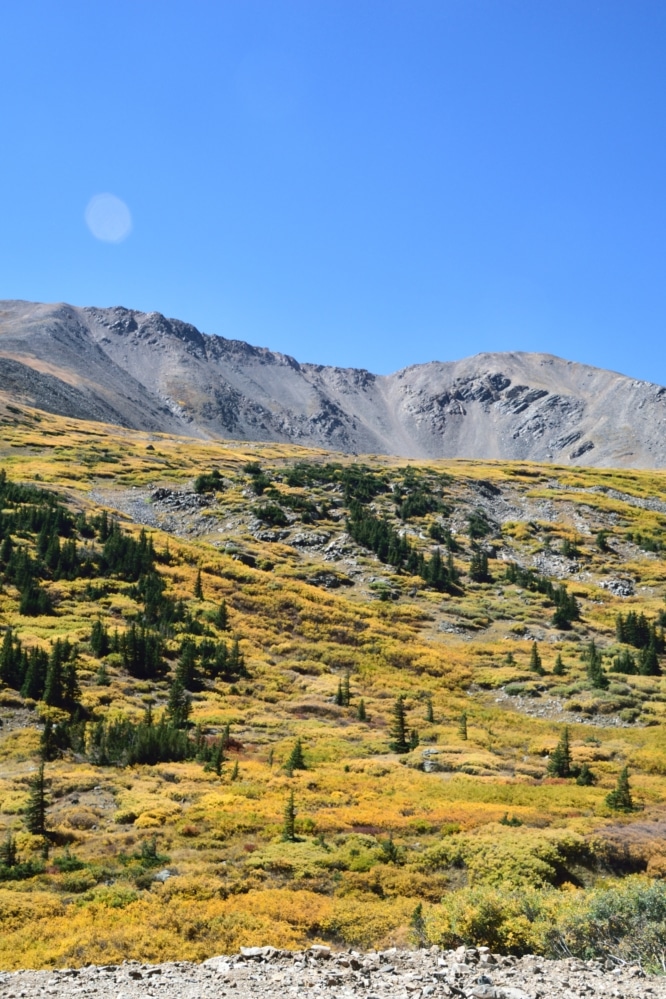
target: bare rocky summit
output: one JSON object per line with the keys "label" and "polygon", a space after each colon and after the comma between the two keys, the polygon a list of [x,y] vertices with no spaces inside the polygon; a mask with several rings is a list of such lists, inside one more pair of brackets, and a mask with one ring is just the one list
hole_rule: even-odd
{"label": "bare rocky summit", "polygon": [[305,994],[350,999],[363,995],[366,999],[511,999],[577,999],[594,995],[627,999],[649,996],[666,998],[666,978],[647,978],[638,966],[575,960],[551,961],[529,955],[520,959],[490,954],[487,948],[465,948],[444,952],[435,947],[418,951],[390,950],[365,954],[352,951],[336,953],[321,945],[304,952],[282,952],[270,947],[243,948],[239,955],[212,958],[199,965],[182,961],[153,966],[131,962],[56,971],[0,973],[0,998],[5,999],[32,999],[52,995],[62,999],[95,995],[96,999],[134,999],[151,996],[167,999],[217,999],[225,996],[242,999],[258,996],[279,999],[300,999]]}
{"label": "bare rocky summit", "polygon": [[60,414],[115,423],[132,428],[196,436],[293,443],[355,453],[374,453],[419,458],[449,457],[544,460],[567,464],[656,468],[666,467],[666,388],[545,354],[487,353],[453,362],[430,362],[384,376],[358,369],[302,364],[288,356],[239,341],[200,333],[195,326],[154,313],[142,313],[118,307],[105,309],[0,301],[0,388],[14,400]]}

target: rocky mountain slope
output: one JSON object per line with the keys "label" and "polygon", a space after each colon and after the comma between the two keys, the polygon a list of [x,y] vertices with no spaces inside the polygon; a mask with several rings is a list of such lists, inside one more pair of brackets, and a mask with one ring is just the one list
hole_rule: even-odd
{"label": "rocky mountain slope", "polygon": [[13,399],[59,414],[114,423],[136,429],[184,434],[204,438],[221,437],[259,441],[289,442],[350,452],[388,454],[419,458],[455,457],[540,460],[597,466],[665,468],[666,388],[544,354],[488,353],[455,362],[429,362],[383,377],[366,371],[297,363],[293,358],[233,340],[202,334],[189,323],[121,308],[101,309],[7,301],[0,303],[0,385]]}

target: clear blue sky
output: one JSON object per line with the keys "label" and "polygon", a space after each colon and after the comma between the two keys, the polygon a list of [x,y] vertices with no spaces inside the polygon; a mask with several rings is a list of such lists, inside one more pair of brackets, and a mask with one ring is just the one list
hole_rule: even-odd
{"label": "clear blue sky", "polygon": [[[4,5],[0,41],[0,297],[135,307],[189,320],[204,330],[290,353],[299,359],[389,371],[416,362],[453,359],[485,350],[542,350],[666,383],[666,5],[663,0],[124,0],[23,0]],[[83,217],[91,198],[107,191],[127,203],[134,225],[126,239],[112,244],[94,238]]]}

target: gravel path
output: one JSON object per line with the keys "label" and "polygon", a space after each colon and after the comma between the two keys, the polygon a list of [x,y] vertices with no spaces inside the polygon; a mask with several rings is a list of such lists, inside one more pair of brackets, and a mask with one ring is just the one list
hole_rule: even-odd
{"label": "gravel path", "polygon": [[212,958],[201,964],[178,962],[147,966],[136,962],[53,971],[0,973],[0,996],[7,999],[31,999],[50,995],[64,999],[93,996],[97,999],[162,999],[247,999],[258,996],[268,999],[303,999],[303,995],[322,995],[337,999],[394,999],[423,999],[445,997],[484,999],[572,999],[580,997],[666,997],[666,978],[649,978],[637,966],[626,966],[613,970],[603,968],[599,961],[583,962],[573,959],[551,961],[531,956],[521,958],[493,956],[485,947],[444,952],[435,947],[419,951],[400,951],[393,949],[377,953],[332,952],[326,947],[314,947],[304,952],[288,953],[268,948],[243,948],[239,955]]}

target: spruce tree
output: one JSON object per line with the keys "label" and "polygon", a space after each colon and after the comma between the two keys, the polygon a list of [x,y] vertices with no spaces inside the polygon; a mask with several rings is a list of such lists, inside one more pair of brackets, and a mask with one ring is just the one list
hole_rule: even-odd
{"label": "spruce tree", "polygon": [[196,671],[197,649],[195,644],[189,637],[182,641],[179,660],[176,669],[175,676],[182,684],[185,690],[192,691],[198,688],[197,669]]}
{"label": "spruce tree", "polygon": [[365,706],[364,699],[361,698],[358,704],[357,711],[357,716],[359,721],[364,722],[367,720],[366,710]]}
{"label": "spruce tree", "polygon": [[532,644],[529,666],[530,670],[540,675],[544,675],[544,671],[541,658],[539,652],[537,643],[535,640]]}
{"label": "spruce tree", "polygon": [[620,772],[615,789],[606,796],[606,804],[615,811],[626,812],[631,812],[634,808],[629,781],[628,768],[625,766]]}
{"label": "spruce tree", "polygon": [[222,765],[225,760],[223,739],[219,739],[216,743],[212,751],[210,761],[210,768],[215,772],[217,776],[221,776],[222,772]]}
{"label": "spruce tree", "polygon": [[572,774],[572,766],[568,728],[566,726],[563,731],[557,746],[551,755],[547,767],[547,771],[550,776],[562,778],[569,778]]}
{"label": "spruce tree", "polygon": [[29,832],[34,835],[46,837],[47,833],[46,824],[46,810],[48,806],[48,801],[44,771],[44,761],[41,760],[37,774],[29,781],[29,797],[25,815],[26,826]]}
{"label": "spruce tree", "polygon": [[588,678],[593,688],[600,689],[607,689],[609,682],[602,664],[602,658],[596,647],[594,640],[591,640],[585,654],[587,665],[586,669]]}
{"label": "spruce tree", "polygon": [[15,839],[11,832],[8,832],[6,838],[0,845],[0,867],[11,868],[17,865],[18,861],[18,856]]}
{"label": "spruce tree", "polygon": [[109,686],[111,682],[107,667],[105,663],[101,663],[96,675],[96,681],[99,686]]}
{"label": "spruce tree", "polygon": [[576,781],[577,785],[582,786],[591,786],[595,784],[597,779],[587,763],[583,763],[577,776]]}
{"label": "spruce tree", "polygon": [[418,732],[416,729],[412,729],[410,733],[409,746],[410,750],[416,749],[420,743],[420,740]]}
{"label": "spruce tree", "polygon": [[200,600],[204,600],[204,595],[202,581],[201,569],[199,569],[197,575],[195,583],[194,594],[194,598]]}
{"label": "spruce tree", "polygon": [[303,752],[302,741],[300,738],[296,740],[286,764],[287,771],[293,773],[294,770],[306,770],[307,768]]}
{"label": "spruce tree", "polygon": [[226,603],[223,599],[217,610],[214,623],[220,630],[224,631],[228,630],[228,613]]}
{"label": "spruce tree", "polygon": [[102,621],[99,618],[92,626],[90,638],[90,644],[93,655],[97,658],[101,658],[107,655],[110,650],[110,642],[108,632]]}
{"label": "spruce tree", "polygon": [[282,834],[283,841],[288,842],[294,842],[297,840],[295,828],[296,812],[294,794],[293,789],[290,793],[284,813],[284,818]]}
{"label": "spruce tree", "polygon": [[467,740],[468,736],[467,725],[467,712],[463,711],[460,717],[459,722],[459,734],[463,740]]}
{"label": "spruce tree", "polygon": [[350,673],[348,669],[344,676],[341,689],[343,706],[349,706],[351,701],[350,678]]}
{"label": "spruce tree", "polygon": [[432,700],[429,696],[426,702],[426,707],[425,720],[429,723],[434,723],[434,713]]}
{"label": "spruce tree", "polygon": [[648,646],[641,650],[639,662],[639,674],[645,676],[657,676],[661,675],[661,670],[657,654],[656,641],[654,635],[651,638]]}
{"label": "spruce tree", "polygon": [[236,760],[230,777],[231,781],[235,781],[239,779],[240,774],[239,769],[239,764],[238,760]]}
{"label": "spruce tree", "polygon": [[562,660],[561,654],[558,653],[555,662],[553,669],[553,674],[557,676],[565,675],[566,670],[564,664]]}
{"label": "spruce tree", "polygon": [[187,726],[189,717],[191,710],[191,700],[181,680],[176,676],[171,685],[166,712],[167,717],[171,725],[175,728],[182,729]]}
{"label": "spruce tree", "polygon": [[392,751],[401,754],[409,752],[410,747],[409,743],[405,709],[404,698],[401,694],[396,700],[394,707],[392,725],[390,731],[390,739],[389,746]]}

